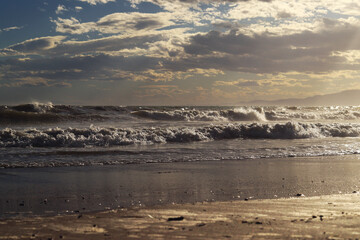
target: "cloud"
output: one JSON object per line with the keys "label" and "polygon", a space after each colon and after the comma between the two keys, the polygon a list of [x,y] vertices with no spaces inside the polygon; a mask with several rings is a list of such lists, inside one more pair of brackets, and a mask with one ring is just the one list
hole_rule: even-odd
{"label": "cloud", "polygon": [[223,33],[218,31],[211,31],[205,34],[197,34],[190,39],[190,43],[184,46],[184,51],[192,56],[183,61],[193,65],[195,60],[203,69],[205,64],[212,68],[232,70],[232,71],[255,72],[259,73],[270,72],[309,71],[315,72],[330,71],[336,68],[352,69],[358,67],[358,65],[352,66],[346,63],[346,58],[332,53],[338,51],[356,50],[360,49],[360,44],[357,40],[360,36],[359,25],[353,25],[345,22],[325,20],[324,28],[318,32],[304,31],[300,33],[287,35],[275,36],[266,33],[258,35],[249,36],[237,31],[231,31],[227,33]]}
{"label": "cloud", "polygon": [[26,41],[16,44],[0,50],[0,54],[7,55],[25,54],[38,53],[41,51],[52,49],[62,42],[66,37],[62,36],[52,36],[50,37],[44,37],[26,40]]}
{"label": "cloud", "polygon": [[131,33],[141,31],[146,31],[154,29],[158,29],[170,26],[175,24],[171,20],[171,14],[166,12],[154,13],[142,13],[135,12],[131,13],[115,13],[105,16],[101,18],[96,22],[90,22],[80,23],[80,21],[73,17],[69,19],[58,18],[57,20],[52,20],[56,25],[56,30],[57,32],[73,34],[82,34],[90,32],[98,32],[107,34],[124,33]]}
{"label": "cloud", "polygon": [[247,87],[253,87],[260,86],[259,82],[254,80],[240,80],[236,81],[217,81],[212,85],[215,86],[230,86]]}
{"label": "cloud", "polygon": [[0,28],[0,32],[3,31],[8,32],[9,31],[22,29],[24,27],[20,26],[22,27],[14,26],[13,27],[9,27],[1,29]]}
{"label": "cloud", "polygon": [[79,12],[80,11],[83,9],[81,6],[75,6],[75,11]]}
{"label": "cloud", "polygon": [[[209,4],[216,3],[214,4],[225,3],[229,3],[231,4],[245,2],[252,1],[250,0],[129,0],[129,1],[132,5],[134,7],[139,4],[143,2],[150,2],[157,5],[162,6],[166,5],[167,3],[178,4],[201,4],[199,3]],[[270,2],[273,0],[253,0],[256,2]]]}
{"label": "cloud", "polygon": [[[189,28],[179,28],[169,29],[164,27],[172,27],[182,23],[178,20],[179,15],[168,12],[150,13],[116,13],[107,15],[94,22],[81,22],[75,18],[52,20],[57,26],[57,31],[64,33],[79,34],[94,32],[117,35],[90,40],[69,40],[64,36],[53,36],[31,39],[0,50],[0,56],[12,56],[17,55],[23,59],[7,59],[0,62],[0,72],[6,72],[2,79],[17,79],[22,77],[30,77],[61,81],[66,80],[70,81],[92,79],[104,80],[167,81],[190,78],[199,75],[206,77],[213,77],[228,71],[234,72],[263,74],[268,73],[272,74],[292,72],[321,73],[337,70],[360,70],[360,60],[359,56],[360,44],[357,40],[360,35],[360,21],[355,18],[317,20],[312,28],[301,28],[297,31],[288,33],[267,31],[249,32],[248,29],[252,24],[245,26],[239,23],[220,19],[208,22],[219,28],[207,32],[195,33],[190,33]],[[247,87],[257,86],[255,81],[244,80],[236,82],[236,86]],[[287,19],[281,21],[287,23]]]}
{"label": "cloud", "polygon": [[98,3],[101,4],[105,4],[110,2],[114,2],[117,0],[79,0],[77,1],[85,2],[91,5],[97,5]]}
{"label": "cloud", "polygon": [[91,79],[102,80],[126,80],[126,75],[121,74],[121,72],[127,72],[135,74],[152,69],[157,69],[159,66],[159,62],[161,59],[139,56],[131,57],[113,56],[102,54],[87,56],[66,56],[56,57],[38,58],[25,61],[21,61],[17,59],[8,59],[0,61],[0,72],[3,72],[2,80],[10,81],[14,79],[29,77],[35,78],[35,77],[44,79],[61,81],[68,80],[87,80]]}
{"label": "cloud", "polygon": [[[66,36],[55,36],[32,39],[12,45],[0,50],[0,56],[14,56],[39,55],[48,57],[66,55],[70,57],[71,56],[93,54],[100,54],[132,56],[140,55],[155,56],[155,55],[162,56],[167,56],[175,53],[173,51],[181,51],[181,47],[174,47],[168,43],[170,40],[168,34],[150,34],[148,35],[144,35],[129,37],[118,35],[91,40],[80,41],[70,40],[66,40]],[[170,31],[170,33],[175,31]]]}
{"label": "cloud", "polygon": [[58,55],[70,53],[74,55],[81,54],[98,53],[102,52],[104,53],[115,54],[119,51],[126,49],[135,49],[139,52],[139,49],[148,49],[150,44],[159,41],[164,38],[160,35],[147,35],[143,36],[128,37],[118,36],[114,36],[92,40],[84,41],[68,41],[64,42],[60,45],[58,45],[54,48],[49,50],[48,53],[50,55]]}
{"label": "cloud", "polygon": [[57,9],[56,9],[55,13],[59,15],[60,14],[61,14],[66,11],[68,11],[68,9],[63,5],[58,5]]}

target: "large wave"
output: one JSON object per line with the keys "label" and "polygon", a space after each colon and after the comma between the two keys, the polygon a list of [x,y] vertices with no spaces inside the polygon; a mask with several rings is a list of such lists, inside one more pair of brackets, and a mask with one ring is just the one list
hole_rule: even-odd
{"label": "large wave", "polygon": [[0,106],[0,123],[36,123],[49,122],[72,121],[124,121],[136,119],[152,121],[181,121],[190,122],[194,121],[217,122],[265,122],[269,121],[273,122],[296,121],[316,122],[327,121],[356,121],[360,120],[360,107],[133,107],[111,106],[82,106],[60,105],[54,105],[50,103],[43,104],[39,103],[33,103],[14,106]]}
{"label": "large wave", "polygon": [[237,124],[213,125],[201,127],[178,127],[156,128],[123,128],[97,127],[91,126],[87,128],[50,128],[46,130],[33,129],[23,130],[18,130],[7,128],[0,131],[0,147],[75,147],[98,146],[114,146],[136,144],[177,143],[243,138],[254,139],[294,139],[311,138],[334,137],[358,137],[360,134],[360,124],[316,124],[306,123],[288,122],[281,124],[255,123],[249,124]]}

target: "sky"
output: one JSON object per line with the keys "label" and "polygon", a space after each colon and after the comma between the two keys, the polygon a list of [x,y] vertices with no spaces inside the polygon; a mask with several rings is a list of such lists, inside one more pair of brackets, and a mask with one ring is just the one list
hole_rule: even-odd
{"label": "sky", "polygon": [[302,98],[360,88],[360,2],[353,0],[332,1],[324,0],[180,0],[1,0],[0,5],[0,104],[14,104],[34,102],[50,102],[58,104],[105,105],[234,105],[255,100],[271,100],[287,98]]}

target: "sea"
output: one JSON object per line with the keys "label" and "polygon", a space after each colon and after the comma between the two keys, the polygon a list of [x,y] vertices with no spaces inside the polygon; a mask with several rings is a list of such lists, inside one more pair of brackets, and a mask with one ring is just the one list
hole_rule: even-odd
{"label": "sea", "polygon": [[223,201],[261,199],[301,196],[308,196],[360,192],[360,106],[303,107],[297,106],[157,106],[99,106],[55,105],[51,103],[33,103],[13,106],[0,106],[0,219],[88,212],[120,208],[149,206],[178,203],[192,203],[206,201]]}
{"label": "sea", "polygon": [[208,106],[204,107],[184,106],[97,106],[55,105],[51,103],[32,103],[13,106],[0,106],[0,168],[31,168],[108,165],[214,161],[238,160],[280,158],[289,158],[325,156],[351,155],[360,153],[360,106],[303,107],[297,106]]}

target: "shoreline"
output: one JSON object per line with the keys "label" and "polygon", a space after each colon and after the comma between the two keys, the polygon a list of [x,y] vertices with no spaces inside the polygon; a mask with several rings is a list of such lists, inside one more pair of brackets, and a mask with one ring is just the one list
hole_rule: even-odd
{"label": "shoreline", "polygon": [[225,161],[158,163],[137,165],[102,166],[25,169],[0,169],[0,219],[7,219],[11,217],[43,216],[47,215],[68,214],[72,212],[91,212],[124,207],[149,206],[203,202],[241,200],[246,199],[272,199],[292,197],[299,193],[308,196],[315,196],[348,193],[359,190],[360,177],[357,175],[360,170],[360,162],[357,155],[314,158],[255,159],[240,161],[225,160]]}
{"label": "shoreline", "polygon": [[149,207],[139,207],[87,213],[81,213],[48,217],[28,217],[17,219],[0,220],[0,239],[85,239],[111,239],[221,239],[344,239],[357,238],[360,234],[358,227],[360,223],[360,193],[348,194],[327,195],[312,197],[302,197],[271,199],[263,199],[247,201],[224,201],[164,205]]}

